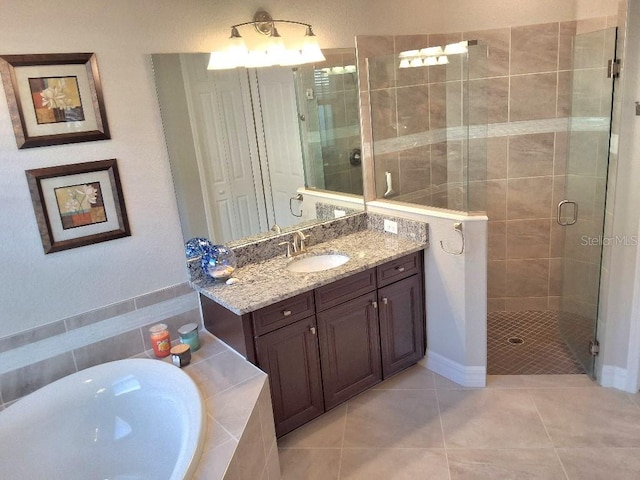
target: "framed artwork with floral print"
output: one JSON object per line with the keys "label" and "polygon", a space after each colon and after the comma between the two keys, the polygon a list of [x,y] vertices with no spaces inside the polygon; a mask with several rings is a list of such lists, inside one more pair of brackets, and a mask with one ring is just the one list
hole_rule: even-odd
{"label": "framed artwork with floral print", "polygon": [[107,139],[110,138],[96,58],[92,53],[59,54],[0,55],[0,71],[8,103],[10,114],[18,149]]}
{"label": "framed artwork with floral print", "polygon": [[106,241],[131,235],[117,167],[116,159],[114,159],[35,169],[26,171],[27,180],[45,254]]}

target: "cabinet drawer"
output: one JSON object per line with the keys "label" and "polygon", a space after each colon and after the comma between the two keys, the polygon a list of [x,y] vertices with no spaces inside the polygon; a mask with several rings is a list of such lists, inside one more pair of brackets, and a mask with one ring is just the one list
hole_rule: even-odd
{"label": "cabinet drawer", "polygon": [[263,308],[252,313],[254,331],[254,335],[258,336],[272,331],[314,314],[314,303],[313,292],[310,291]]}
{"label": "cabinet drawer", "polygon": [[375,271],[375,267],[364,272],[359,273],[318,288],[315,291],[315,298],[317,311],[321,311],[357,297],[365,293],[372,291],[376,288]]}
{"label": "cabinet drawer", "polygon": [[410,276],[420,272],[422,268],[422,252],[419,251],[392,261],[382,265],[377,268],[377,277],[379,286],[384,286],[399,280]]}

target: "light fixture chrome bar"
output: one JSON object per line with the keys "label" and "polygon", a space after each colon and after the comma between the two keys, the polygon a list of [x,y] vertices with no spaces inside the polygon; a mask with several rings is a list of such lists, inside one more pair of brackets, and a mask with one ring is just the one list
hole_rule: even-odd
{"label": "light fixture chrome bar", "polygon": [[[229,46],[225,51],[211,52],[210,61],[207,68],[212,70],[221,69],[278,65],[294,65],[307,63],[320,62],[325,60],[313,30],[311,24],[298,21],[278,19],[274,20],[269,13],[263,10],[259,10],[255,13],[253,21],[239,23],[231,26],[231,33]],[[302,47],[298,49],[286,49],[281,37],[276,27],[277,23],[283,23],[304,26],[306,30]],[[265,50],[260,49],[249,51],[237,28],[252,24],[258,33],[270,37],[270,46]]]}

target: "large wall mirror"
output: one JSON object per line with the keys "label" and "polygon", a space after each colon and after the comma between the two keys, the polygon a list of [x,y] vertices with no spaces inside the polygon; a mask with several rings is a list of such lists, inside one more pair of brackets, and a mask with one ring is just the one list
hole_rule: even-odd
{"label": "large wall mirror", "polygon": [[355,49],[325,50],[326,62],[316,65],[207,71],[208,53],[152,54],[153,67],[184,238],[206,237],[217,243],[226,243],[312,221],[315,217],[315,205],[296,199],[299,187],[343,195],[348,198],[361,198],[363,189],[360,150],[361,144]]}

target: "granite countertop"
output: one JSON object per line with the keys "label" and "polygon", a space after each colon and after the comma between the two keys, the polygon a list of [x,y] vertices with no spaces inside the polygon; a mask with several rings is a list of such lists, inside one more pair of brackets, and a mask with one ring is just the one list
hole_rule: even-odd
{"label": "granite countertop", "polygon": [[262,262],[249,264],[236,270],[233,275],[237,282],[230,285],[223,283],[204,283],[194,282],[193,285],[199,292],[235,313],[242,315],[357,273],[425,248],[427,244],[410,240],[397,235],[371,230],[364,230],[306,248],[310,255],[329,252],[347,254],[351,259],[341,266],[323,271],[311,273],[296,273],[288,271],[285,266],[295,258],[286,258],[283,251],[283,255]]}

